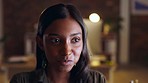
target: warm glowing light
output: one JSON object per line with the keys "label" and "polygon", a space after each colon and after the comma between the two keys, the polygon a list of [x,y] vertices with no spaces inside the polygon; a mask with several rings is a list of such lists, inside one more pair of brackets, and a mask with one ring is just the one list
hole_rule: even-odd
{"label": "warm glowing light", "polygon": [[104,27],[104,34],[107,35],[108,35],[109,32],[111,27],[109,26],[111,25],[105,24]]}
{"label": "warm glowing light", "polygon": [[96,13],[92,13],[89,17],[90,21],[95,23],[100,21],[100,16]]}
{"label": "warm glowing light", "polygon": [[94,61],[91,61],[90,65],[93,67],[96,67],[100,65],[100,62],[96,60],[92,60]]}

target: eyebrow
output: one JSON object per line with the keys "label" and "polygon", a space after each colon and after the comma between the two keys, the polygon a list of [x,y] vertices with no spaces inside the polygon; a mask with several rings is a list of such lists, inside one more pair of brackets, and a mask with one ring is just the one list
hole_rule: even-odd
{"label": "eyebrow", "polygon": [[[60,36],[60,34],[53,33],[49,33],[49,34],[46,35],[48,36]],[[79,32],[78,33],[74,33],[69,36],[73,36],[83,34]]]}
{"label": "eyebrow", "polygon": [[78,33],[74,33],[69,36],[71,36],[80,35],[81,33],[79,31]]}
{"label": "eyebrow", "polygon": [[47,36],[59,36],[59,34],[53,33],[49,33],[51,34],[47,34]]}

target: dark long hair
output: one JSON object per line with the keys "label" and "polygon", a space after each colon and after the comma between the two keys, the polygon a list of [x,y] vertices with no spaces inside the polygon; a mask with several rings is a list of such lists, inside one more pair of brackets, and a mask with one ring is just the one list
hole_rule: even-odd
{"label": "dark long hair", "polygon": [[[83,44],[83,48],[81,53],[80,58],[76,65],[77,66],[74,66],[70,73],[70,80],[75,80],[81,77],[85,77],[83,76],[86,75],[86,71],[88,66],[89,60],[89,56],[87,48],[87,41],[86,36],[87,34],[86,29],[84,24],[83,19],[80,13],[73,5],[69,4],[65,5],[67,4],[58,4],[54,5],[50,7],[49,7],[42,12],[40,17],[39,19],[37,35],[38,36],[41,38],[43,38],[43,36],[44,32],[49,25],[54,21],[58,19],[63,19],[68,17],[69,16],[70,16],[80,25],[82,30]],[[36,69],[44,68],[43,67],[44,62],[46,62],[46,59],[44,51],[40,49],[38,45],[37,46],[36,52],[37,58],[37,62]]]}

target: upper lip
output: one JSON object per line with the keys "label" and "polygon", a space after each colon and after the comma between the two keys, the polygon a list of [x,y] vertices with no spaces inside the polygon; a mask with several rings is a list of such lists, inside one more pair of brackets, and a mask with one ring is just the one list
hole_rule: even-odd
{"label": "upper lip", "polygon": [[74,61],[68,57],[65,59],[65,57],[58,60],[59,62],[63,62]]}
{"label": "upper lip", "polygon": [[74,60],[68,59],[66,60],[63,61],[65,62],[72,61]]}

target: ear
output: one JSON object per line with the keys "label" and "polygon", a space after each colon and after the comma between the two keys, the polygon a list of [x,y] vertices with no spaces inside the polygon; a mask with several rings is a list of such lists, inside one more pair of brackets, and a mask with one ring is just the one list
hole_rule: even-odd
{"label": "ear", "polygon": [[44,50],[43,45],[43,39],[38,36],[36,38],[36,42],[38,46],[39,46],[41,50]]}

